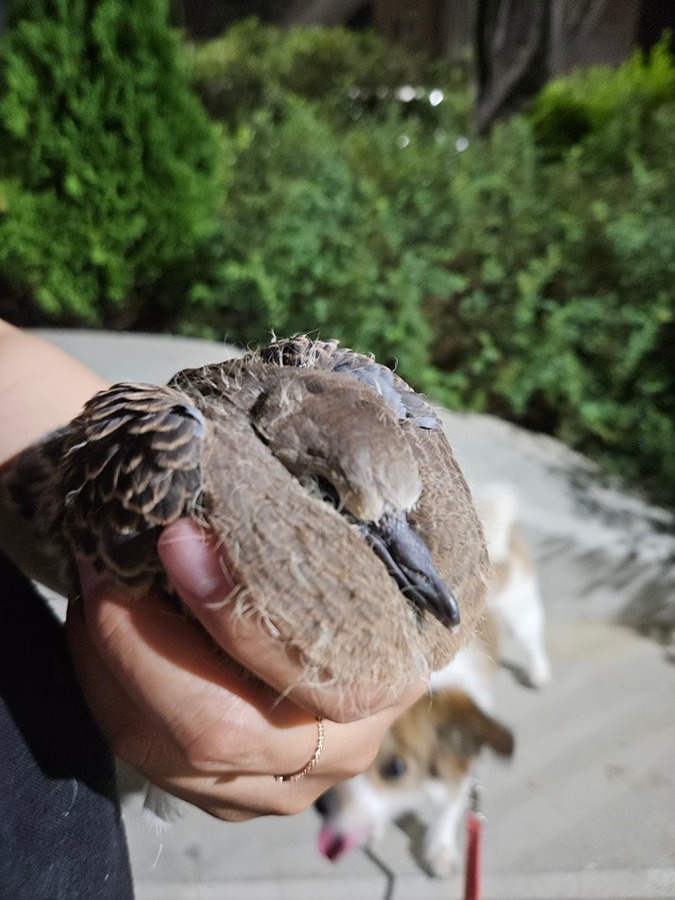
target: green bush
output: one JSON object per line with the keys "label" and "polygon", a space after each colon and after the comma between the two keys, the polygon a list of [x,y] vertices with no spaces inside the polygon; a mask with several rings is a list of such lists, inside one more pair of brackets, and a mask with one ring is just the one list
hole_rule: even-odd
{"label": "green bush", "polygon": [[[178,40],[167,26],[165,1],[105,0],[93,5],[82,0],[14,0],[9,4],[7,27],[0,46],[0,194],[4,197],[0,214],[0,278],[9,292],[35,300],[49,320],[126,326],[169,317],[187,286],[195,253],[211,234],[218,202],[218,163],[220,152],[216,131],[191,91],[187,75],[181,66]],[[29,311],[14,309],[20,321]]]}
{"label": "green bush", "polygon": [[[451,406],[492,412],[561,438],[675,507],[675,244],[671,238],[675,213],[675,66],[667,43],[617,69],[589,69],[547,86],[527,116],[514,117],[483,139],[470,126],[471,92],[462,71],[387,47],[372,35],[320,29],[280,30],[243,22],[220,39],[180,55],[163,22],[163,6],[101,0],[88,20],[81,2],[16,1],[2,57],[3,91],[0,131],[0,281],[10,279],[52,314],[84,321],[163,327],[245,342],[297,331],[315,331],[398,364],[402,376]],[[219,142],[185,84],[185,69],[221,132]]]}
{"label": "green bush", "polygon": [[[493,412],[558,436],[603,462],[606,468],[643,484],[661,501],[675,504],[673,302],[675,255],[671,228],[675,214],[673,60],[664,42],[646,60],[637,55],[618,70],[591,69],[546,87],[528,118],[517,116],[484,139],[471,134],[469,90],[456,70],[442,71],[402,52],[391,54],[373,37],[316,29],[283,32],[246,23],[193,53],[191,61],[199,94],[224,126],[234,155],[234,175],[221,214],[218,273],[212,285],[198,285],[184,326],[258,340],[263,331],[319,330],[399,364],[402,375],[452,406]],[[433,87],[443,90],[443,103],[431,105],[428,94]],[[414,100],[402,100],[401,86],[415,88]]]}
{"label": "green bush", "polygon": [[[471,103],[462,69],[398,47],[393,53],[390,46],[370,32],[354,32],[341,28],[312,27],[284,29],[261,25],[252,19],[238,22],[223,37],[192,49],[189,58],[195,86],[212,115],[231,124],[248,121],[251,110],[261,107],[273,109],[290,95],[308,101],[318,101],[317,113],[336,127],[351,124],[362,116],[372,120],[393,106],[401,106],[395,93],[403,86],[431,89],[442,87],[451,103],[458,103],[458,114],[467,115]],[[406,102],[408,109],[423,115],[434,111],[424,95]]]}
{"label": "green bush", "polygon": [[216,248],[221,260],[217,274],[218,289],[194,290],[181,327],[192,333],[228,334],[244,341],[255,341],[271,331],[284,335],[307,330],[339,338],[351,346],[376,353],[381,359],[399,363],[409,371],[423,371],[427,365],[428,327],[420,312],[425,282],[425,263],[403,248],[375,185],[354,170],[328,126],[304,103],[290,100],[280,123],[266,110],[260,110],[237,135],[236,174],[223,207]]}
{"label": "green bush", "polygon": [[[675,210],[675,105],[667,94],[658,105],[653,94],[645,90],[635,97],[629,112],[616,102],[614,118],[599,124],[551,159],[547,142],[542,150],[539,120],[511,119],[462,156],[451,194],[457,207],[456,227],[448,237],[447,265],[466,280],[462,292],[432,300],[433,361],[441,371],[436,380],[445,397],[460,405],[496,412],[523,424],[555,434],[602,462],[605,468],[647,488],[655,500],[675,505],[675,466],[671,449],[675,442],[675,244],[672,239]],[[624,135],[623,153],[608,152],[609,145],[597,137],[620,130]],[[621,68],[613,76],[622,97],[626,74]],[[604,70],[604,92],[611,94],[610,74]],[[590,69],[587,79],[594,86],[598,74]],[[574,78],[575,90],[585,77],[579,72]]]}
{"label": "green bush", "polygon": [[654,112],[664,105],[675,103],[675,71],[670,50],[670,34],[665,34],[646,57],[641,51],[635,51],[629,60],[617,69],[606,66],[595,66],[552,81],[544,87],[535,100],[528,117],[534,126],[537,143],[551,156],[559,158],[572,146],[582,144],[591,166],[596,172],[602,163],[611,171],[628,167],[633,153],[641,151],[649,140],[649,121]]}
{"label": "green bush", "polygon": [[[421,306],[430,286],[446,292],[454,284],[451,274],[435,263],[431,237],[422,224],[422,240],[412,236],[419,218],[417,210],[438,186],[428,179],[423,157],[414,150],[408,155],[415,172],[413,181],[400,174],[401,139],[437,143],[439,163],[447,156],[433,135],[458,133],[465,125],[470,105],[466,82],[458,71],[403,52],[394,54],[374,36],[317,28],[286,31],[243,22],[216,41],[192,51],[191,63],[196,86],[206,105],[225,127],[228,153],[234,153],[233,176],[223,202],[219,234],[214,242],[214,280],[195,286],[181,327],[193,332],[229,335],[240,340],[257,340],[266,332],[314,331],[337,336],[355,348],[372,351],[422,383],[429,368],[430,333]],[[446,102],[433,106],[428,95],[432,89],[443,90]],[[407,85],[413,99],[401,99],[399,88]]]}

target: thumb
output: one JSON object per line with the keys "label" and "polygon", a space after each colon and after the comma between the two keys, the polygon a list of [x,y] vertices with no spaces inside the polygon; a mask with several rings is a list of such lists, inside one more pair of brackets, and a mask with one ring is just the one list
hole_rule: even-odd
{"label": "thumb", "polygon": [[182,518],[165,528],[160,537],[158,544],[158,553],[176,591],[191,610],[198,618],[203,608],[220,601],[234,590],[235,583],[226,570],[222,558],[222,554],[218,552],[211,534],[190,519]]}

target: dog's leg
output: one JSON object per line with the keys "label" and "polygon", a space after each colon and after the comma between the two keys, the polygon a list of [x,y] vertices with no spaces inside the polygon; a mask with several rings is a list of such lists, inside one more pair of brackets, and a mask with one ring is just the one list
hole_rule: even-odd
{"label": "dog's leg", "polygon": [[431,874],[437,877],[447,877],[461,864],[461,858],[458,841],[458,829],[468,805],[471,782],[471,776],[467,775],[461,781],[454,792],[448,795],[448,801],[439,812],[438,816],[429,826],[425,834],[423,850],[425,860]]}
{"label": "dog's leg", "polygon": [[523,578],[520,586],[521,594],[521,615],[511,621],[510,625],[513,635],[525,654],[526,662],[526,674],[529,681],[534,687],[541,687],[550,681],[551,675],[551,669],[544,638],[545,626],[543,604],[541,598],[537,581],[535,575],[530,575]]}
{"label": "dog's leg", "polygon": [[491,607],[502,629],[511,635],[524,655],[524,674],[527,681],[532,687],[542,687],[551,680],[551,668],[545,644],[545,622],[544,609],[535,573],[520,572],[503,591],[491,599]]}

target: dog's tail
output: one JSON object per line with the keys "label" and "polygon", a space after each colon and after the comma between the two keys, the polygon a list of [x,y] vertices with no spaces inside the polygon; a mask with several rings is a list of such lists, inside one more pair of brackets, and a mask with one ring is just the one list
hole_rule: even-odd
{"label": "dog's tail", "polygon": [[507,558],[512,529],[517,520],[519,509],[518,498],[515,489],[511,484],[504,482],[489,482],[473,490],[473,494],[477,511],[482,523],[490,559],[493,564],[498,564]]}

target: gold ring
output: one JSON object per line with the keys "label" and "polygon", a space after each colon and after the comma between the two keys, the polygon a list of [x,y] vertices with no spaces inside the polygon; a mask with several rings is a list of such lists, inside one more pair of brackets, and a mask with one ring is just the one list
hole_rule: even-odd
{"label": "gold ring", "polygon": [[315,767],[319,760],[324,747],[325,737],[325,731],[322,717],[317,716],[316,720],[318,728],[318,737],[316,747],[310,760],[300,769],[294,773],[274,776],[275,780],[279,782],[292,782],[300,780],[310,772]]}

